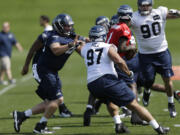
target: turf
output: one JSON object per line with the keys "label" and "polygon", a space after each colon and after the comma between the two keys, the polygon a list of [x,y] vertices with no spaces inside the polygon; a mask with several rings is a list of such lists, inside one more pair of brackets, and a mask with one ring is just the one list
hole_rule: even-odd
{"label": "turf", "polygon": [[[12,69],[14,77],[17,78],[17,84],[8,91],[0,96],[0,135],[8,135],[15,134],[13,127],[13,122],[11,112],[16,109],[21,111],[29,108],[42,101],[33,93],[37,87],[37,83],[31,78],[31,70],[27,76],[28,77],[21,77],[20,72],[28,49],[36,38],[43,30],[39,25],[39,16],[42,14],[47,14],[52,19],[58,14],[63,12],[71,15],[75,23],[75,28],[77,33],[86,36],[88,35],[88,31],[95,21],[95,18],[100,15],[104,15],[110,17],[114,14],[119,6],[123,4],[129,4],[137,11],[136,0],[50,0],[1,0],[0,9],[0,25],[4,21],[10,21],[13,32],[18,40],[23,46],[25,50],[23,53],[18,53],[16,49],[13,50],[12,61]],[[88,95],[88,91],[86,85],[86,70],[82,59],[75,53],[74,53],[66,64],[62,71],[59,72],[63,85],[63,91],[66,103],[68,107],[73,113],[75,117],[69,118],[58,118],[58,112],[56,112],[56,117],[49,120],[48,126],[49,128],[58,127],[62,128],[53,134],[60,135],[109,135],[114,134],[114,127],[112,119],[108,114],[104,105],[102,107],[99,115],[93,117],[91,127],[82,127],[83,118],[82,118],[86,105]],[[168,112],[163,111],[167,106],[167,98],[165,94],[153,92],[153,96],[151,98],[151,102],[148,108],[149,110],[161,124],[172,127],[169,135],[180,135],[180,127],[174,127],[174,124],[180,124],[180,114],[175,119],[171,119]],[[180,65],[179,57],[180,45],[179,46],[180,40],[179,36],[180,34],[180,20],[168,20],[167,25],[166,32],[169,45],[173,59],[173,65]],[[129,121],[129,117],[123,120],[130,130],[132,135],[151,135],[155,133],[150,126],[145,127],[139,126],[132,126]],[[26,121],[23,125],[20,134],[28,135],[32,134],[35,123],[39,121],[41,114]],[[163,5],[172,8],[178,9],[180,2],[177,0],[156,0],[154,7],[158,7],[159,5]],[[180,87],[179,81],[174,81],[174,88],[177,89]],[[177,112],[180,113],[180,104],[175,101]],[[158,76],[155,82],[162,83],[160,77]],[[4,90],[5,86],[0,86],[0,91]]]}

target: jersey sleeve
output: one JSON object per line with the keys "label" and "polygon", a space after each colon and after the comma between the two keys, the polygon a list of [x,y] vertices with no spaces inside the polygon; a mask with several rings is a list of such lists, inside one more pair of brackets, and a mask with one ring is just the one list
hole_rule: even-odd
{"label": "jersey sleeve", "polygon": [[46,44],[47,47],[51,47],[49,46],[54,43],[59,43],[58,36],[54,36],[56,35],[49,37]]}
{"label": "jersey sleeve", "polygon": [[168,12],[168,8],[166,7],[161,6],[159,7],[158,8],[162,16],[163,20],[167,20],[166,19]]}
{"label": "jersey sleeve", "polygon": [[12,39],[11,37],[12,45],[14,45],[18,42],[17,41],[13,33],[12,35]]}
{"label": "jersey sleeve", "polygon": [[84,55],[85,51],[85,46],[86,46],[85,44],[82,48],[80,53],[83,58],[85,57],[85,53]]}

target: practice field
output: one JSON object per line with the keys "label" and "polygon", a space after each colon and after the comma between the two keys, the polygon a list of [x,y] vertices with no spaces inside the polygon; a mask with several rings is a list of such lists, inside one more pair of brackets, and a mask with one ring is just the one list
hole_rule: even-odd
{"label": "practice field", "polygon": [[[34,91],[37,89],[37,84],[32,77],[31,70],[28,75],[22,77],[20,74],[27,52],[32,43],[43,30],[39,25],[39,16],[43,14],[49,15],[52,20],[58,13],[67,13],[71,15],[75,23],[75,29],[77,34],[88,36],[88,31],[94,23],[97,16],[104,15],[110,17],[115,14],[118,7],[123,4],[128,4],[137,11],[136,0],[0,0],[0,26],[5,21],[9,21],[11,24],[11,28],[17,39],[23,46],[25,50],[21,53],[17,52],[14,48],[12,58],[12,68],[13,74],[17,81],[17,85],[0,86],[0,135],[9,135],[16,134],[13,127],[12,111],[16,109],[22,111],[35,105],[41,101],[36,95]],[[54,135],[110,135],[115,133],[112,119],[108,114],[104,104],[100,110],[100,114],[92,117],[92,122],[90,127],[83,127],[83,112],[85,111],[88,95],[88,91],[86,85],[86,73],[85,66],[81,57],[74,53],[66,64],[62,71],[59,73],[63,84],[63,90],[65,102],[74,115],[72,118],[58,118],[58,110],[56,113],[56,117],[49,120],[48,127],[51,129],[55,130]],[[175,119],[171,119],[167,110],[167,98],[165,94],[153,92],[148,109],[160,123],[165,126],[169,126],[171,129],[169,135],[180,135],[180,105],[176,100],[175,103],[178,114]],[[180,20],[169,20],[167,23],[166,32],[170,50],[173,58],[173,65],[180,65]],[[130,122],[130,118],[122,119],[129,128],[132,135],[149,135],[156,134],[150,126],[143,127],[141,126],[133,126]],[[23,123],[21,130],[17,135],[21,134],[26,135],[31,135],[34,127],[41,117],[41,114],[30,119]],[[156,0],[154,7],[162,6],[166,6],[170,8],[178,9],[180,4],[180,0]],[[174,89],[180,89],[180,81],[174,81]],[[162,83],[159,76],[158,76],[155,82]]]}

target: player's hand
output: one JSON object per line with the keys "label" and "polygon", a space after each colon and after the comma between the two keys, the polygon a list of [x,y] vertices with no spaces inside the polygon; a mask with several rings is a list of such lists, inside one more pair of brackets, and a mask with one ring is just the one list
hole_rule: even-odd
{"label": "player's hand", "polygon": [[26,75],[28,73],[29,69],[29,67],[25,65],[24,65],[22,70],[21,73],[22,75]]}
{"label": "player's hand", "polygon": [[68,46],[70,48],[74,47],[77,43],[76,39],[75,41],[69,43]]}
{"label": "player's hand", "polygon": [[134,75],[133,71],[130,71],[129,77],[133,79]]}
{"label": "player's hand", "polygon": [[137,53],[137,49],[135,48],[136,49],[131,49],[127,51],[126,50],[125,56],[127,60],[129,60],[133,58],[136,54]]}

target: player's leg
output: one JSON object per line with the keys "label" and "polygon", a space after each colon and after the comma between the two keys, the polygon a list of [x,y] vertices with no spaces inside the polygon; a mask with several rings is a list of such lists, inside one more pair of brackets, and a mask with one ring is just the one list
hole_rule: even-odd
{"label": "player's leg", "polygon": [[42,91],[43,90],[45,91],[44,98],[45,99],[47,99],[49,101],[47,105],[45,107],[44,114],[40,120],[36,125],[33,131],[34,131],[34,133],[52,133],[51,131],[47,131],[46,128],[47,123],[49,118],[53,115],[59,106],[59,105],[63,103],[63,97],[61,89],[61,83],[57,73],[52,72],[52,73],[48,71],[49,72],[44,72],[44,75],[39,76],[42,78],[42,76],[45,77],[41,80],[42,84],[41,82]]}
{"label": "player's leg", "polygon": [[143,78],[144,87],[143,98],[142,97],[143,104],[144,106],[148,106],[151,93],[150,89],[152,86],[155,80],[156,71],[155,68],[152,63],[153,59],[151,55],[145,54],[140,54],[139,52],[139,60],[142,74]]}
{"label": "player's leg", "polygon": [[32,115],[41,114],[39,113],[44,113],[46,107],[49,102],[50,101],[45,101],[41,103],[39,104],[38,104],[31,109],[28,109],[22,112],[16,111],[17,110],[13,111],[14,124],[14,128],[16,132],[20,132],[20,128],[22,123],[23,122],[27,119],[31,117]]}
{"label": "player's leg", "polygon": [[157,133],[161,134],[165,134],[171,129],[168,127],[163,127],[158,124],[158,123],[147,109],[138,104],[136,100],[134,100],[129,104],[127,106],[128,108],[133,111],[136,111],[141,118],[142,119],[148,122],[149,122],[149,123]]}
{"label": "player's leg", "polygon": [[165,87],[168,98],[168,107],[170,115],[170,117],[176,117],[177,113],[175,109],[174,101],[173,88],[173,83],[171,79],[171,78],[174,74],[172,68],[172,62],[171,55],[169,51],[170,50],[166,50],[166,51],[159,53],[158,59],[155,60],[157,60],[155,64],[157,65],[157,69],[156,69],[158,73],[160,73],[162,78],[164,82]]}
{"label": "player's leg", "polygon": [[115,129],[116,133],[121,133],[122,131],[123,130],[127,132],[128,134],[129,131],[127,127],[123,125],[123,124],[120,117],[119,112],[119,107],[111,102],[107,102],[106,105],[107,105],[107,109],[109,113],[112,117],[114,121],[115,125]]}
{"label": "player's leg", "polygon": [[[111,94],[112,95],[108,97],[112,102],[119,106],[124,105],[122,106],[127,106],[130,110],[135,111],[141,118],[142,119],[148,122],[156,131],[157,132],[163,134],[167,133],[169,130],[169,128],[164,128],[159,125],[153,117],[148,111],[147,109],[139,105],[135,99],[135,95],[132,92],[127,86],[125,83],[120,83],[116,85],[115,85],[108,89],[112,92],[108,92],[107,95],[107,96]],[[110,97],[113,95],[114,98]]]}
{"label": "player's leg", "polygon": [[88,100],[88,105],[87,103],[86,109],[83,116],[83,125],[86,126],[90,126],[91,120],[91,116],[93,113],[93,107],[96,99],[90,92]]}

